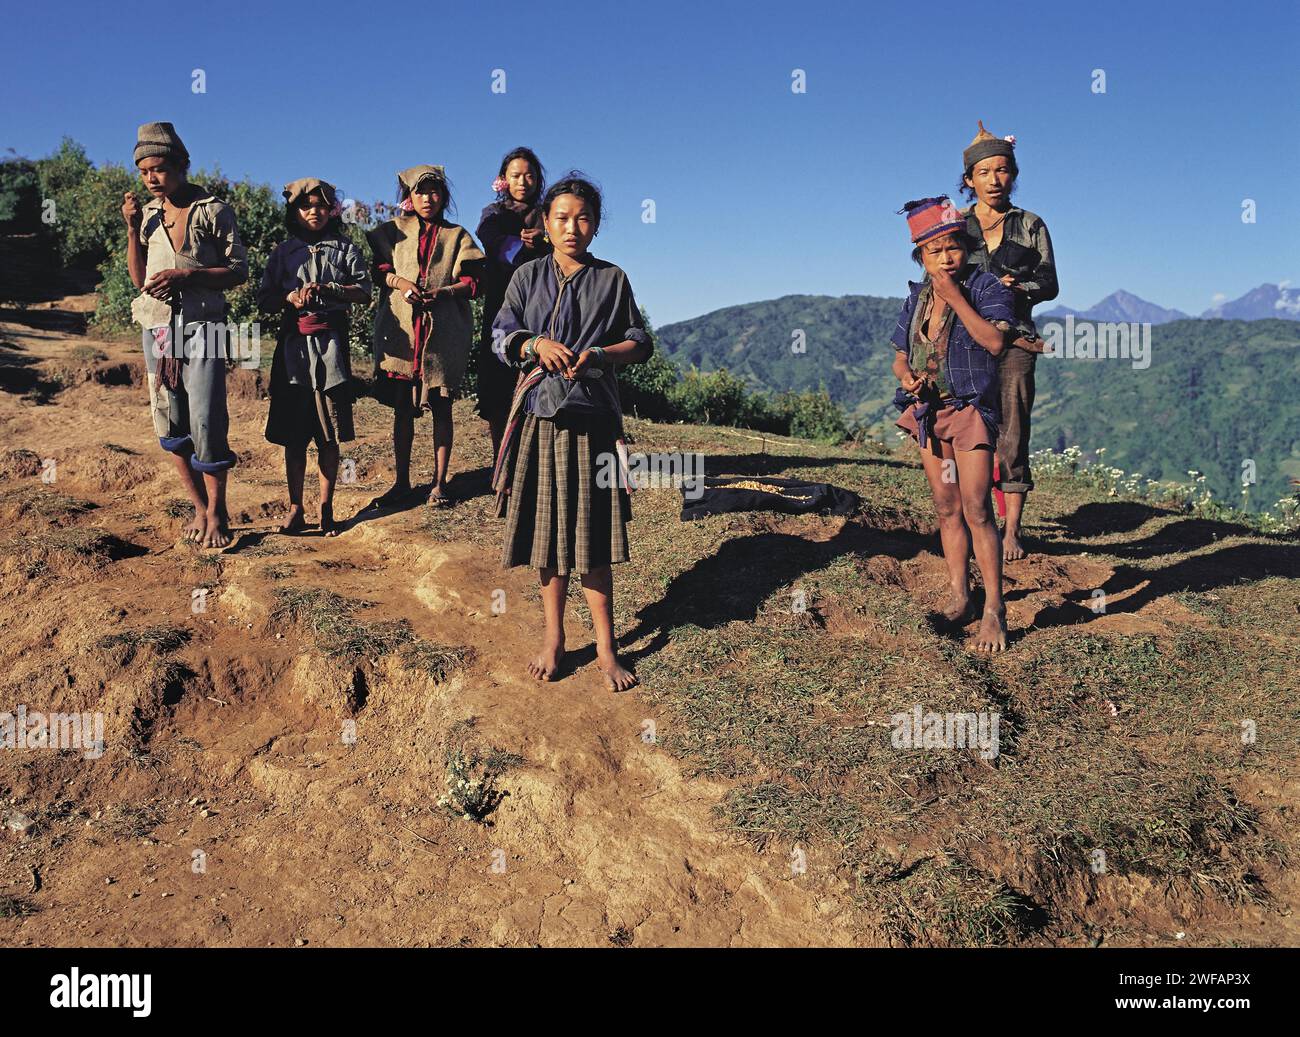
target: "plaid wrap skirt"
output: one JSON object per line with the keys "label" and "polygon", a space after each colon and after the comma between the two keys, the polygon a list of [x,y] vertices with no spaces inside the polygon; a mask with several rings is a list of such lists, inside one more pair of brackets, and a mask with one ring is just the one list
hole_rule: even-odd
{"label": "plaid wrap skirt", "polygon": [[528,414],[520,431],[506,516],[502,563],[505,568],[523,565],[556,569],[559,574],[581,573],[630,559],[625,524],[632,518],[629,492],[618,485],[616,451],[617,428],[612,418],[571,416],[561,413],[551,420]]}

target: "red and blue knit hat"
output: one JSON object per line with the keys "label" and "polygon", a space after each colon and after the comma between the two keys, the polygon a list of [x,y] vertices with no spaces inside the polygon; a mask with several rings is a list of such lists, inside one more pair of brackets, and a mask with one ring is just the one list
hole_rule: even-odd
{"label": "red and blue knit hat", "polygon": [[906,202],[898,212],[906,215],[913,243],[918,244],[937,236],[966,228],[966,219],[945,195]]}

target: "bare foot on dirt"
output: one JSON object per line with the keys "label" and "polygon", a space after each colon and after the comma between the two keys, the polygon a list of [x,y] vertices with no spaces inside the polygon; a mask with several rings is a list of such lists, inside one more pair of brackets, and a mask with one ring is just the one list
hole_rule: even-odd
{"label": "bare foot on dirt", "polygon": [[427,504],[431,507],[444,507],[451,504],[451,497],[447,494],[445,484],[439,484],[432,489],[427,499]]}
{"label": "bare foot on dirt", "polygon": [[301,532],[306,528],[303,505],[291,505],[288,518],[278,529],[281,534],[291,535]]}
{"label": "bare foot on dirt", "polygon": [[565,653],[565,643],[562,637],[556,642],[547,641],[537,658],[528,664],[527,668],[530,675],[539,681],[551,681],[558,672]]}
{"label": "bare foot on dirt", "polygon": [[229,518],[227,514],[216,512],[208,512],[207,517],[206,531],[202,541],[203,546],[209,548],[223,548],[229,545],[232,539],[229,527]]}
{"label": "bare foot on dirt", "polygon": [[200,542],[205,535],[207,527],[207,515],[205,510],[196,506],[191,522],[185,526],[182,532],[184,541],[194,543]]}
{"label": "bare foot on dirt", "polygon": [[627,690],[638,683],[636,676],[631,672],[621,665],[616,654],[598,651],[598,657],[597,662],[608,687],[611,691],[620,692]]}
{"label": "bare foot on dirt", "polygon": [[1007,641],[1007,630],[1005,618],[1005,608],[997,610],[985,609],[979,629],[975,635],[968,643],[969,648],[976,651],[999,652],[1005,650]]}
{"label": "bare foot on dirt", "polygon": [[340,530],[335,522],[333,514],[332,504],[322,504],[321,509],[320,528],[325,537],[334,537],[338,535]]}
{"label": "bare foot on dirt", "polygon": [[1026,558],[1027,552],[1019,536],[1019,531],[1007,529],[1003,534],[1004,561],[1016,561]]}
{"label": "bare foot on dirt", "polygon": [[412,493],[412,487],[409,483],[396,483],[381,495],[371,500],[364,510],[389,508],[399,506],[407,501]]}
{"label": "bare foot on dirt", "polygon": [[970,607],[971,599],[968,587],[964,586],[960,588],[950,588],[948,596],[939,612],[942,617],[950,622],[961,622],[965,617]]}

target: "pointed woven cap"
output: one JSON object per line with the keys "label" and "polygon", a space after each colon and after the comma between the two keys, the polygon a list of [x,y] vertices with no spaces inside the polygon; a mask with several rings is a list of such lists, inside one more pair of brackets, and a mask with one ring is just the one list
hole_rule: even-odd
{"label": "pointed woven cap", "polygon": [[409,192],[413,192],[422,180],[431,177],[440,181],[445,181],[445,167],[424,164],[411,167],[398,173],[399,183]]}
{"label": "pointed woven cap", "polygon": [[937,236],[959,230],[965,230],[966,220],[946,195],[906,202],[899,214],[906,214],[911,238],[914,244],[919,244]]}
{"label": "pointed woven cap", "polygon": [[188,152],[172,124],[168,122],[154,122],[144,124],[138,127],[136,144],[133,156],[133,162],[138,163],[141,159],[149,157],[160,157],[184,161],[189,158]]}
{"label": "pointed woven cap", "polygon": [[336,202],[336,190],[333,185],[321,179],[308,177],[295,180],[285,185],[282,193],[288,205],[292,206],[300,199],[318,190],[332,208]]}
{"label": "pointed woven cap", "polygon": [[997,137],[985,129],[981,120],[978,121],[979,130],[972,142],[963,152],[963,167],[969,169],[978,162],[993,156],[1014,156],[1014,142]]}

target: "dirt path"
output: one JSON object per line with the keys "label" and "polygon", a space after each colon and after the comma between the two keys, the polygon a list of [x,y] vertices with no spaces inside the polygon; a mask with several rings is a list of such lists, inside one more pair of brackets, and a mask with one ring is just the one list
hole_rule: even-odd
{"label": "dirt path", "polygon": [[[81,580],[11,583],[7,594],[24,612],[2,649],[8,694],[31,709],[104,708],[110,749],[96,762],[30,750],[0,760],[0,795],[36,823],[27,836],[1,842],[0,890],[22,895],[36,873],[38,914],[0,921],[0,942],[17,944],[499,944],[503,945],[846,944],[869,936],[810,881],[794,881],[783,857],[758,854],[720,829],[711,811],[726,789],[707,781],[684,781],[678,764],[642,736],[651,717],[635,694],[613,697],[590,665],[562,683],[541,686],[522,672],[534,640],[536,595],[527,572],[501,573],[496,556],[467,545],[435,545],[421,535],[421,509],[368,520],[335,539],[268,534],[282,505],[278,456],[246,433],[261,426],[263,402],[232,392],[232,425],[241,462],[232,481],[231,512],[246,517],[203,614],[191,612],[191,591],[203,583],[201,553],[174,541],[179,520],[159,515],[159,504],[178,495],[148,425],[143,386],[89,380],[63,390],[52,405],[7,393],[0,397],[8,448],[57,460],[56,490],[97,504],[88,521],[140,550]],[[406,619],[416,634],[439,645],[472,647],[474,661],[440,684],[381,664],[350,669],[313,652],[309,635],[270,620],[277,585],[323,586],[344,597],[372,603],[365,620]],[[500,782],[509,792],[486,828],[451,816],[434,805],[443,785],[442,749],[449,733],[470,720],[473,740],[523,757]],[[133,347],[8,325],[4,337],[41,362],[86,368],[87,346],[104,354],[88,366],[120,382]],[[178,626],[191,634],[186,646],[167,655],[144,649],[122,666],[94,646],[110,629]],[[467,465],[486,450],[476,420],[463,415],[459,459]],[[382,480],[340,489],[339,516],[352,515]],[[115,748],[143,716],[145,736],[133,756]],[[159,671],[170,663],[184,668],[180,687],[159,687]],[[372,422],[361,439],[383,449],[385,428]],[[570,643],[581,646],[590,638],[571,615]],[[493,614],[492,590],[505,590],[506,612]],[[347,720],[355,722],[355,744],[341,738]]]}

